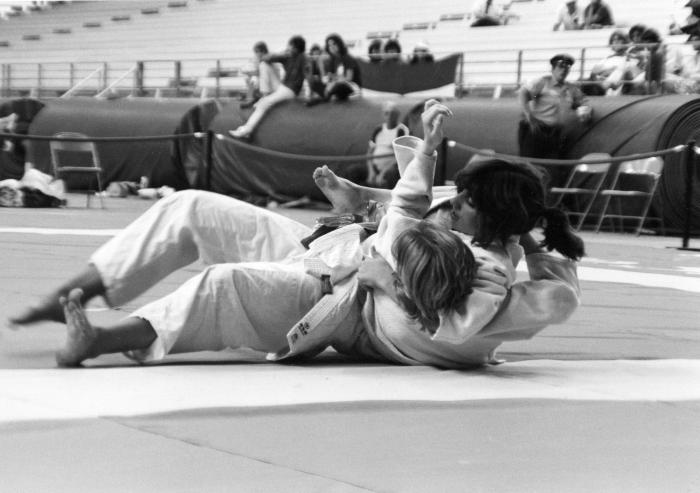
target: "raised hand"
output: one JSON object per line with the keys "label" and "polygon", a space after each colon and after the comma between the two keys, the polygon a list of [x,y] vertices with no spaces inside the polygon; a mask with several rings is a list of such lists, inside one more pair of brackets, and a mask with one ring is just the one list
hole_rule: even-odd
{"label": "raised hand", "polygon": [[434,99],[430,99],[425,104],[424,111],[421,116],[423,126],[424,142],[421,151],[427,155],[431,155],[437,148],[443,140],[443,122],[445,118],[453,116],[453,112],[445,105]]}

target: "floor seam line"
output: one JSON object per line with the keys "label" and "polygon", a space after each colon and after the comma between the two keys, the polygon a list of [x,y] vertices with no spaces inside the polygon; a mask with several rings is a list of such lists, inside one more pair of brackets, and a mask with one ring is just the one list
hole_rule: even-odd
{"label": "floor seam line", "polygon": [[103,420],[132,430],[151,435],[168,440],[175,441],[192,446],[218,452],[226,455],[251,460],[263,464],[300,473],[306,475],[328,480],[354,487],[372,493],[378,493],[377,491],[358,484],[308,471],[275,463],[265,459],[234,452],[200,443],[187,439],[175,437],[154,431],[141,428],[121,421],[117,418],[109,417],[98,417],[99,420]]}

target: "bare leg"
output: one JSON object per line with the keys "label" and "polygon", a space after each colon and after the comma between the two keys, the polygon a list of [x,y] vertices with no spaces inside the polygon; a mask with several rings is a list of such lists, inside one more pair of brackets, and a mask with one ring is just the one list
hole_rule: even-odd
{"label": "bare leg", "polygon": [[316,169],[313,174],[314,181],[319,188],[330,201],[336,213],[361,213],[366,212],[369,199],[382,203],[387,203],[391,197],[391,190],[383,189],[377,189],[358,185],[344,178],[339,177],[332,171],[325,165]]}
{"label": "bare leg", "polygon": [[130,317],[112,327],[103,329],[92,326],[86,316],[80,301],[83,294],[80,289],[72,289],[67,297],[61,297],[60,302],[64,310],[67,327],[67,337],[65,347],[56,353],[56,363],[62,367],[75,367],[80,365],[85,359],[94,358],[102,354],[114,353],[148,348],[155,339],[156,334],[149,322],[143,319],[135,317]]}
{"label": "bare leg", "polygon": [[94,266],[89,265],[86,269],[65,283],[52,293],[43,299],[35,305],[28,308],[23,312],[15,316],[9,317],[9,323],[13,325],[25,325],[47,320],[59,322],[65,322],[64,312],[64,308],[60,302],[60,297],[66,297],[74,288],[80,288],[82,292],[82,297],[79,301],[85,302],[95,297],[105,293],[105,287],[99,273]]}

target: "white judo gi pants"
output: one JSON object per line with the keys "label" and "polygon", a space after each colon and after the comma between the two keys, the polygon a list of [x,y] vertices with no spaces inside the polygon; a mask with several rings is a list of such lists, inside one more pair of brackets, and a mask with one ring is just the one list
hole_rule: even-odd
{"label": "white judo gi pants", "polygon": [[245,347],[267,352],[276,351],[285,346],[287,331],[322,297],[320,281],[305,273],[298,259],[305,251],[299,240],[312,232],[308,227],[275,213],[226,196],[200,191],[183,191],[164,198],[97,251],[90,260],[100,274],[106,289],[106,299],[110,306],[116,306],[133,299],[172,272],[199,259],[210,266],[169,295],[145,306],[131,315],[148,320],[159,337],[148,350],[130,353],[139,360],[159,359],[168,353]]}

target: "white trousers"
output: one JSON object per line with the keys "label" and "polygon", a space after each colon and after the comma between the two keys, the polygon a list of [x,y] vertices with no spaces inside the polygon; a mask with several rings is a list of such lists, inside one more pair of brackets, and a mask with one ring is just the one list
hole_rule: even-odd
{"label": "white trousers", "polygon": [[297,96],[291,89],[281,83],[274,91],[269,94],[262,97],[255,103],[254,110],[246,122],[242,127],[249,133],[255,130],[255,129],[269,109],[278,104],[284,101],[293,99]]}
{"label": "white trousers", "polygon": [[237,262],[280,262],[291,263],[305,251],[299,240],[311,233],[311,229],[295,221],[270,211],[227,196],[201,191],[188,190],[175,193],[158,201],[148,210],[95,252],[89,260],[98,270],[107,289],[105,298],[110,306],[118,306],[132,300],[173,272],[198,260],[208,265]]}
{"label": "white trousers", "polygon": [[258,67],[259,75],[259,91],[264,96],[273,92],[282,84],[281,81],[280,74],[281,68],[279,64],[272,64],[265,62],[260,62]]}
{"label": "white trousers", "polygon": [[182,191],[162,199],[97,251],[89,260],[99,272],[106,287],[106,300],[112,307],[133,299],[174,271],[199,259],[211,266],[169,295],[145,306],[131,314],[149,321],[158,335],[156,342],[146,351],[132,353],[138,359],[159,359],[169,352],[185,352],[245,347],[263,351],[277,351],[286,345],[286,332],[322,297],[320,281],[304,272],[298,258],[306,252],[299,240],[311,232],[310,228],[278,214],[226,196],[200,191]]}

